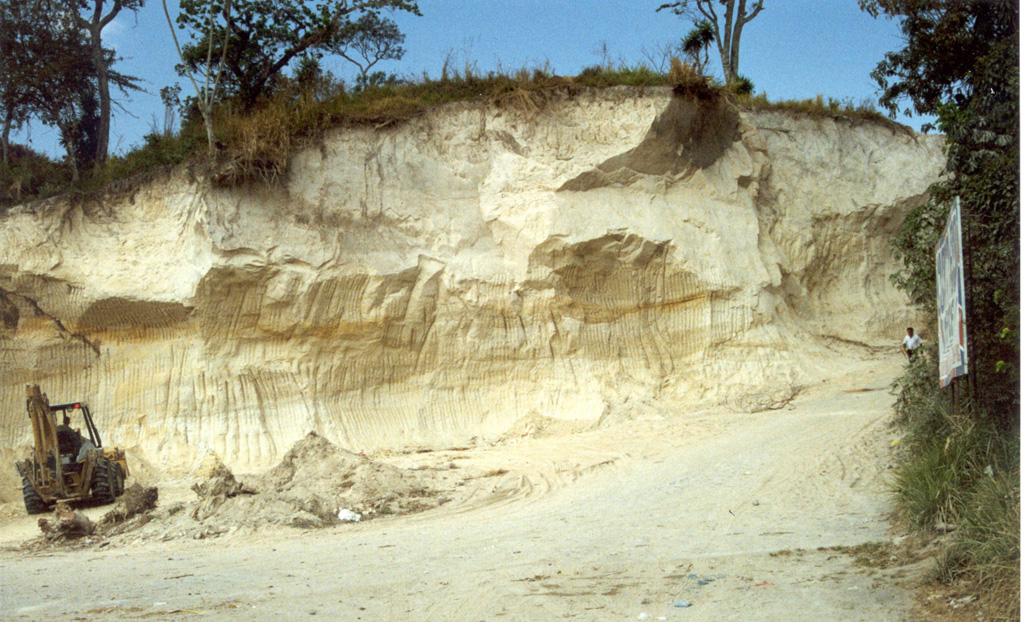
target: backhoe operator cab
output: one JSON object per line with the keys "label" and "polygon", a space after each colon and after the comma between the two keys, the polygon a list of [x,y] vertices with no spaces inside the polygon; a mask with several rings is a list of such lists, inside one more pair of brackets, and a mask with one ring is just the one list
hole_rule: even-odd
{"label": "backhoe operator cab", "polygon": [[[104,449],[100,435],[87,404],[80,402],[51,405],[36,385],[28,385],[26,405],[33,431],[34,453],[32,458],[16,462],[15,467],[21,476],[25,507],[29,514],[45,513],[56,501],[92,501],[98,504],[112,503],[123,492],[125,479],[129,473],[124,451],[119,449]],[[57,424],[58,415],[62,423]]]}

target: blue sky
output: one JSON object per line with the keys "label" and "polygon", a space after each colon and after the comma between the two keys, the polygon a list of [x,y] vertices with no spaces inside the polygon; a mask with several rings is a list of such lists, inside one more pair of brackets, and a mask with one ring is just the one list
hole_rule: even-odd
{"label": "blue sky", "polygon": [[[447,57],[460,69],[470,62],[481,71],[543,66],[560,75],[574,75],[586,67],[607,61],[635,64],[686,34],[691,24],[669,12],[655,12],[663,0],[420,0],[421,17],[400,14],[395,17],[406,37],[406,58],[379,67],[402,76],[438,76]],[[872,18],[859,10],[856,0],[766,0],[764,11],[743,30],[739,72],[752,80],[758,93],[765,91],[771,99],[803,99],[820,95],[859,103],[867,98],[877,100],[877,88],[869,74],[885,53],[903,47],[896,22]],[[125,11],[104,32],[105,41],[125,59],[116,66],[119,71],[142,78],[148,93],[134,93],[127,99],[116,94],[125,110],[115,109],[110,148],[119,154],[137,145],[163,115],[159,89],[179,82],[185,95],[192,93],[191,83],[175,74],[176,54],[160,0],[151,0],[136,15]],[[52,155],[60,155],[56,131],[36,124],[15,139]],[[327,60],[328,68],[351,81],[354,73],[343,59]],[[927,119],[900,117],[896,120],[918,129]],[[720,77],[720,63],[713,54],[710,65]],[[167,0],[173,18],[177,13],[177,0]]]}

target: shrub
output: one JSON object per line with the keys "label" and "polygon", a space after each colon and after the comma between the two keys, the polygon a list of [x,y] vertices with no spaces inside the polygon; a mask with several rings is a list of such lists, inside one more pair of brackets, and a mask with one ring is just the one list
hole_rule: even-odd
{"label": "shrub", "polygon": [[13,144],[10,147],[8,164],[0,174],[0,207],[12,205],[25,200],[48,197],[58,193],[71,182],[70,169],[61,163],[53,161],[29,148],[21,145]]}
{"label": "shrub", "polygon": [[754,91],[754,83],[747,77],[740,75],[729,84],[729,88],[735,95],[748,96],[752,96]]}
{"label": "shrub", "polygon": [[928,439],[939,433],[946,420],[949,410],[948,400],[942,400],[936,382],[938,375],[938,352],[936,343],[922,345],[922,356],[916,357],[915,362],[908,364],[903,375],[893,382],[891,389],[896,398],[893,408],[896,415],[895,422],[907,429],[910,439]]}
{"label": "shrub", "polygon": [[161,167],[172,166],[205,151],[205,136],[200,133],[186,130],[178,136],[170,136],[154,133],[145,136],[143,145],[121,156],[115,156],[108,159],[107,165],[102,177],[102,182],[128,178]]}

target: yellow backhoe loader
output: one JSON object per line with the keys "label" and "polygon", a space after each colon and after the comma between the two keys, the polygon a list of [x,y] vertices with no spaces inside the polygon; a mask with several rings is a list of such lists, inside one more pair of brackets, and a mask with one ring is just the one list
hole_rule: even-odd
{"label": "yellow backhoe loader", "polygon": [[[51,405],[46,395],[41,393],[38,385],[28,385],[26,405],[34,436],[34,457],[14,463],[21,477],[25,507],[29,514],[45,513],[57,501],[80,502],[90,501],[100,505],[110,503],[123,493],[125,479],[129,474],[125,452],[119,449],[103,449],[100,436],[87,405],[81,402]],[[82,436],[81,427],[71,428],[72,416],[86,428],[87,436]],[[58,424],[58,413],[63,421]]]}

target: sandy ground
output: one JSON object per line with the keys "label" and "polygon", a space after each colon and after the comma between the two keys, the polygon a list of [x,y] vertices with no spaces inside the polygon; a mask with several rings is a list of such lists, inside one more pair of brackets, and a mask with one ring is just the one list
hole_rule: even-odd
{"label": "sandy ground", "polygon": [[[516,438],[496,445],[386,456],[386,461],[401,468],[464,470],[485,475],[454,479],[452,501],[430,511],[312,530],[281,527],[199,540],[122,539],[75,549],[24,549],[19,543],[38,534],[34,518],[0,516],[0,618],[7,620],[500,620],[828,620],[905,620],[912,604],[909,586],[920,567],[867,568],[841,547],[892,541],[887,522],[886,476],[892,442],[890,381],[899,370],[896,361],[871,361],[843,377],[804,390],[787,408],[756,414],[711,411],[650,417],[583,433]],[[161,504],[188,496],[186,481],[162,483]],[[87,510],[96,518],[105,508]]]}

